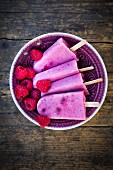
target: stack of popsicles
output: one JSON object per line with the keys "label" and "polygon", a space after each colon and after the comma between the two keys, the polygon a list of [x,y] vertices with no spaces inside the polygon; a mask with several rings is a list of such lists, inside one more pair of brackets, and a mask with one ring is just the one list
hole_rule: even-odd
{"label": "stack of popsicles", "polygon": [[34,78],[33,80],[33,84],[34,88],[38,88],[36,86],[37,81],[42,80],[50,80],[51,82],[51,86],[47,93],[41,93],[42,98],[38,101],[37,105],[37,109],[39,113],[39,114],[44,115],[50,118],[51,119],[62,119],[81,120],[85,120],[86,118],[86,107],[98,107],[100,103],[96,102],[86,102],[86,100],[85,95],[89,94],[87,89],[86,86],[90,84],[101,82],[102,80],[101,78],[88,82],[84,82],[82,75],[82,72],[87,71],[94,69],[95,68],[91,66],[86,68],[78,69],[77,63],[78,59],[76,55],[75,51],[86,43],[86,41],[84,40],[69,49],[69,46],[66,41],[62,38],[60,38],[50,47],[45,51],[41,60],[37,61],[34,62],[34,68],[37,73]]}

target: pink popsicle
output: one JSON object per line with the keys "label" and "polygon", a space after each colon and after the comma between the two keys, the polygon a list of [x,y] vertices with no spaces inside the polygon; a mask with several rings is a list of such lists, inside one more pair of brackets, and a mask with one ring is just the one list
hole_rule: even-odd
{"label": "pink popsicle", "polygon": [[77,91],[79,92],[64,93],[60,94],[56,94],[45,96],[39,100],[38,104],[37,105],[37,109],[39,113],[39,114],[44,115],[50,118],[51,119],[62,119],[79,120],[84,120],[86,119],[86,115],[85,100],[86,100],[84,95],[84,91]]}
{"label": "pink popsicle", "polygon": [[52,82],[66,77],[79,73],[78,67],[77,66],[77,62],[75,60],[71,60],[73,61],[70,61],[66,63],[60,65],[52,68],[43,72],[36,74],[34,78],[33,79],[33,84],[34,88],[36,88],[36,84],[38,80],[46,79],[46,80],[48,79]]}
{"label": "pink popsicle", "polygon": [[43,56],[41,60],[37,61],[35,61],[33,66],[34,70],[38,73],[49,69],[56,66],[67,62],[73,60],[73,59],[78,60],[76,56],[68,47],[69,47],[66,41],[62,38],[59,39],[51,46],[43,53]]}
{"label": "pink popsicle", "polygon": [[56,81],[52,83],[51,82],[51,87],[47,93],[41,93],[41,96],[45,96],[44,95],[56,93],[67,92],[82,90],[84,90],[85,94],[88,94],[88,91],[86,87],[83,83],[83,81],[81,73],[78,73],[78,74],[70,76],[60,80]]}

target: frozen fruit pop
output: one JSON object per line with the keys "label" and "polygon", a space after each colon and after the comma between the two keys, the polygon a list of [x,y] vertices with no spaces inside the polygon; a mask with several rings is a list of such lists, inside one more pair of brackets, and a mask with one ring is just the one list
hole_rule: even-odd
{"label": "frozen fruit pop", "polygon": [[59,94],[55,94],[47,96],[45,96],[39,100],[38,104],[37,105],[37,109],[40,115],[44,115],[51,119],[62,119],[79,120],[85,120],[86,118],[86,114],[85,101],[86,100],[84,95],[84,91],[81,91],[77,92],[65,93]]}
{"label": "frozen fruit pop", "polygon": [[84,90],[85,94],[88,94],[88,91],[86,87],[83,82],[83,79],[81,73],[78,73],[78,74],[70,76],[60,80],[56,81],[52,83],[51,82],[51,87],[48,91],[47,93],[41,93],[41,97],[42,96],[49,94],[56,93],[67,92],[71,91]]}
{"label": "frozen fruit pop", "polygon": [[101,78],[86,82],[84,82],[82,77],[81,73],[78,73],[78,74],[70,76],[60,80],[56,81],[52,83],[51,84],[51,88],[47,91],[49,92],[45,93],[41,92],[41,96],[45,96],[44,95],[56,93],[67,92],[73,91],[84,90],[85,95],[88,95],[89,93],[86,87],[88,85],[95,84],[93,83],[98,83],[103,81],[103,79]]}
{"label": "frozen fruit pop", "polygon": [[62,119],[79,120],[85,120],[86,118],[86,107],[98,107],[99,105],[99,103],[97,102],[86,102],[86,97],[85,99],[84,91],[79,91],[77,92],[73,92],[57,94],[50,95],[42,97],[37,104],[37,109],[40,115],[44,115],[51,119]]}
{"label": "frozen fruit pop", "polygon": [[36,84],[38,80],[46,79],[47,80],[49,79],[51,82],[56,81],[63,78],[76,74],[80,72],[87,71],[93,69],[92,65],[91,67],[81,68],[83,69],[78,69],[77,62],[74,60],[67,62],[58,66],[52,68],[37,74],[35,76],[33,79],[33,84],[34,88],[36,88]]}
{"label": "frozen fruit pop", "polygon": [[76,56],[77,55],[73,53],[69,48],[69,46],[66,41],[62,38],[59,39],[51,46],[43,53],[43,58],[42,56],[41,60],[37,61],[34,61],[34,65],[33,66],[35,71],[38,73],[51,68],[61,64],[65,63],[74,59],[77,61],[78,60]]}
{"label": "frozen fruit pop", "polygon": [[67,77],[63,79],[56,81],[52,83],[51,82],[51,87],[48,91],[47,93],[41,93],[41,97],[42,96],[49,94],[57,93],[66,92],[73,91],[84,90],[85,95],[88,95],[89,93],[86,87],[88,85],[90,85],[96,83],[102,82],[104,80],[101,78],[97,79],[87,82],[84,83],[81,73],[78,73],[78,74],[70,76],[71,77]]}
{"label": "frozen fruit pop", "polygon": [[33,84],[34,88],[36,88],[36,84],[38,80],[45,79],[49,80],[48,79],[52,82],[66,77],[71,75],[79,73],[78,67],[77,66],[77,62],[74,60],[67,62],[58,66],[52,68],[37,74],[35,76],[33,80]]}

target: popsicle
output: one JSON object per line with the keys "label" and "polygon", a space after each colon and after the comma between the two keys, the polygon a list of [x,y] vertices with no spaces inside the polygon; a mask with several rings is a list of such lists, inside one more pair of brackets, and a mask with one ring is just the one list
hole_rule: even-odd
{"label": "popsicle", "polygon": [[86,118],[86,106],[94,107],[98,107],[99,105],[99,103],[97,102],[86,102],[86,98],[85,97],[83,89],[82,91],[73,92],[57,94],[50,95],[42,97],[37,104],[37,112],[38,110],[39,114],[44,115],[51,119],[62,119],[79,120],[85,120]]}
{"label": "popsicle", "polygon": [[87,96],[88,92],[88,91],[86,87],[83,82],[83,79],[81,73],[78,73],[78,74],[70,76],[60,80],[56,81],[52,83],[51,84],[51,88],[49,89],[47,93],[43,93],[42,91],[41,96],[42,96],[55,93],[68,92],[80,90],[84,90],[84,91]]}
{"label": "popsicle", "polygon": [[100,82],[102,82],[102,81],[101,77],[100,79],[92,80],[94,81],[85,82],[84,84],[83,79],[81,73],[78,73],[78,74],[70,76],[60,80],[56,81],[52,83],[51,82],[51,87],[48,91],[47,93],[41,93],[41,97],[42,96],[55,93],[68,92],[73,91],[84,90],[85,95],[88,95],[89,94],[87,89],[86,86],[92,84]]}
{"label": "popsicle", "polygon": [[86,71],[94,69],[94,67],[93,66],[80,69],[78,69],[77,62],[74,60],[67,62],[58,66],[52,68],[37,74],[35,76],[33,79],[33,84],[34,88],[36,88],[36,84],[38,80],[44,79],[48,79],[52,82],[66,77],[76,74],[80,72]]}
{"label": "popsicle", "polygon": [[34,70],[38,73],[46,70],[61,64],[65,63],[74,59],[77,61],[78,60],[75,53],[72,52],[69,48],[69,46],[66,41],[62,38],[59,39],[51,46],[43,53],[43,56],[41,60],[37,61],[35,61],[33,66]]}

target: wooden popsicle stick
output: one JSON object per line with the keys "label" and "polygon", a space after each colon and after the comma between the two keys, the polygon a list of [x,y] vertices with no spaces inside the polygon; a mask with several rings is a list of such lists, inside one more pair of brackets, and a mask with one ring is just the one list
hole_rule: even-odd
{"label": "wooden popsicle stick", "polygon": [[74,52],[75,51],[87,43],[87,41],[85,40],[83,40],[81,41],[72,47],[69,49]]}
{"label": "wooden popsicle stick", "polygon": [[84,68],[78,70],[81,72],[82,72],[94,69],[94,67],[92,66],[88,67]]}
{"label": "wooden popsicle stick", "polygon": [[100,79],[97,79],[90,81],[84,83],[84,85],[87,85],[85,86],[89,85],[101,82],[104,80],[102,78],[98,78]]}
{"label": "wooden popsicle stick", "polygon": [[99,107],[99,102],[85,102],[85,107]]}

